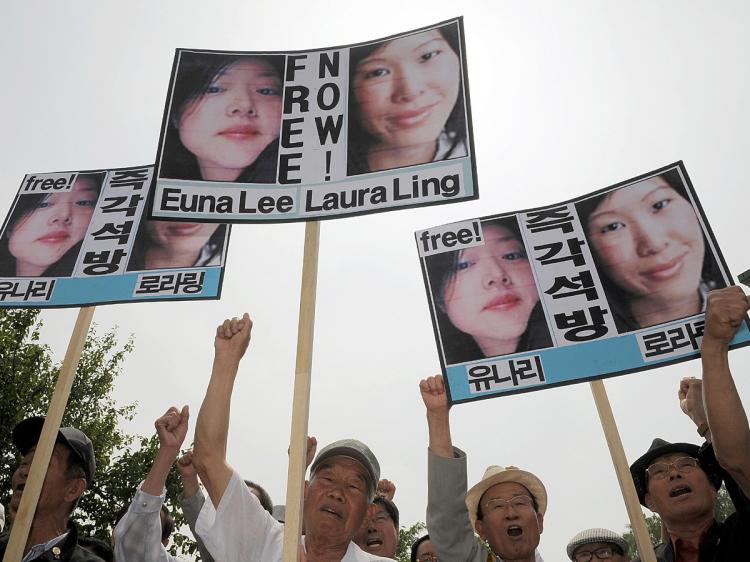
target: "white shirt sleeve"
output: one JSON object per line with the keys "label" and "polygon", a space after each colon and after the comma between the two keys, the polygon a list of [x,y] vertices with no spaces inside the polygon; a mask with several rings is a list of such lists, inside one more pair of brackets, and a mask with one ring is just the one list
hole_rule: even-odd
{"label": "white shirt sleeve", "polygon": [[165,498],[165,491],[159,496],[153,496],[142,491],[140,485],[130,506],[130,507],[114,529],[115,551],[115,559],[119,562],[176,562],[178,559],[169,554],[161,542],[161,529],[160,510]]}
{"label": "white shirt sleeve", "polygon": [[251,493],[239,475],[234,471],[216,510],[211,501],[206,501],[196,521],[196,531],[215,560],[226,562],[272,562],[281,560],[283,549],[283,525],[275,520],[261,505],[257,497]]}

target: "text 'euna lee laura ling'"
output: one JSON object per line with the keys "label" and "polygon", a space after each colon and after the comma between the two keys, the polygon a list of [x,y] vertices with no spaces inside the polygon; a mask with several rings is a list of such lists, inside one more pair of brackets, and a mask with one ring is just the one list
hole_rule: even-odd
{"label": "text 'euna lee laura ling'", "polygon": [[[325,212],[357,208],[365,210],[396,203],[416,202],[423,199],[448,198],[458,195],[461,191],[461,183],[459,174],[448,174],[441,177],[421,178],[417,175],[413,175],[411,185],[403,185],[398,177],[392,178],[386,186],[382,184],[373,186],[340,188],[336,190],[324,190],[309,188],[303,189],[304,212]],[[164,188],[159,199],[159,210],[166,212],[204,213],[219,214],[282,214],[293,212],[297,205],[295,195],[287,192],[278,196],[268,195],[267,189],[260,198],[250,190],[239,188],[235,194],[191,194],[178,187]]]}

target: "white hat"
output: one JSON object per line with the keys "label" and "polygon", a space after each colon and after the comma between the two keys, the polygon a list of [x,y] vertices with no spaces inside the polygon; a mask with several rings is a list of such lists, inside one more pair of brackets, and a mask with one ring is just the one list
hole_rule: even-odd
{"label": "white hat", "polygon": [[492,465],[486,469],[482,480],[470,489],[465,496],[465,500],[472,526],[476,531],[476,523],[478,506],[482,496],[488,489],[497,484],[505,482],[512,482],[522,485],[530,492],[538,507],[537,512],[543,516],[547,506],[547,492],[541,480],[533,474],[514,466],[505,467],[497,465]]}
{"label": "white hat", "polygon": [[566,549],[568,557],[574,561],[574,552],[581,546],[594,543],[606,543],[614,545],[620,548],[623,554],[627,556],[629,548],[627,543],[622,536],[610,530],[603,528],[592,528],[580,532],[573,537],[568,544]]}

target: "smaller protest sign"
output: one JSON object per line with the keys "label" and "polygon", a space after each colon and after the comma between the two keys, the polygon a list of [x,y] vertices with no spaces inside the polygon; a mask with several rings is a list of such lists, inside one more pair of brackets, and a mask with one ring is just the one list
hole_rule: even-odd
{"label": "smaller protest sign", "polygon": [[[440,357],[453,403],[639,371],[699,356],[707,292],[733,283],[683,164],[680,162],[568,202],[536,209],[479,218],[419,231],[415,234]],[[744,324],[733,342],[735,347],[750,342],[750,333]]]}
{"label": "smaller protest sign", "polygon": [[462,18],[374,41],[331,48],[289,52],[236,52],[178,49],[175,56],[158,151],[153,203],[149,211],[152,218],[225,222],[279,222],[324,219],[410,207],[456,202],[478,197],[472,142],[471,121]]}
{"label": "smaller protest sign", "polygon": [[229,225],[148,221],[144,213],[154,166],[139,167],[26,175],[0,233],[0,306],[64,307],[113,302],[136,302],[148,300],[219,298],[229,234]]}

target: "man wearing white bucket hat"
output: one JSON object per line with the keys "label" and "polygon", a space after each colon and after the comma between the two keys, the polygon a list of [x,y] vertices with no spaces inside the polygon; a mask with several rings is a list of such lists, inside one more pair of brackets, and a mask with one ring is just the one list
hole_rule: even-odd
{"label": "man wearing white bucket hat", "polygon": [[[431,541],[441,559],[453,562],[543,562],[536,550],[543,527],[543,520],[547,505],[547,495],[544,485],[533,473],[512,466],[504,467],[495,465],[488,467],[482,479],[467,492],[466,454],[452,445],[449,418],[449,407],[442,376],[438,375],[420,381],[420,390],[427,412],[429,433],[427,526]],[[474,535],[474,531],[491,546],[492,553]]]}

